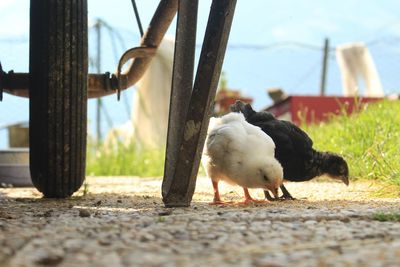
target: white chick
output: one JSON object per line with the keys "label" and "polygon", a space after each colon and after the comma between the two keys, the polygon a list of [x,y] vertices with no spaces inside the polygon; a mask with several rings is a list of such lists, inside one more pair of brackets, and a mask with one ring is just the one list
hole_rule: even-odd
{"label": "white chick", "polygon": [[275,151],[275,145],[272,139],[258,127],[248,124],[242,113],[230,113],[219,118],[211,118],[203,154],[202,162],[208,176],[211,178],[214,190],[214,201],[210,204],[222,204],[227,203],[221,201],[218,189],[218,182],[221,180],[231,184],[236,184],[244,188],[245,201],[240,203],[247,204],[258,201],[251,198],[247,188],[258,188],[267,189],[277,196],[279,186],[283,183],[283,171],[281,165],[274,157]]}

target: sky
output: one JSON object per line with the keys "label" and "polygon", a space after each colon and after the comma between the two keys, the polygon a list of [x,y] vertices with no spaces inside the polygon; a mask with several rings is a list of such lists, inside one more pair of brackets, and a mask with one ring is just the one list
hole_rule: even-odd
{"label": "sky", "polygon": [[[400,82],[398,73],[400,68],[400,0],[334,0],[238,0],[223,68],[229,88],[241,90],[243,94],[254,98],[254,107],[258,109],[268,106],[271,102],[266,93],[267,88],[280,87],[290,94],[317,95],[319,91],[322,61],[322,47],[325,38],[329,38],[331,48],[328,62],[327,91],[328,95],[342,95],[340,73],[335,58],[335,46],[352,42],[365,42],[369,48],[381,78],[385,93],[400,93]],[[0,0],[0,60],[5,71],[12,69],[16,72],[24,72],[28,71],[29,45],[29,0]],[[122,46],[126,48],[138,46],[139,34],[130,0],[89,0],[89,27],[99,18],[105,21],[122,35],[124,44],[119,46],[118,56],[112,50],[109,36],[103,37],[102,71],[114,71],[116,67],[116,58],[122,54]],[[28,119],[28,100],[6,95],[0,105],[0,125]],[[127,120],[129,113],[124,103],[118,103],[115,96],[108,96],[104,101],[112,119],[113,126]],[[198,55],[203,37],[211,1],[207,0],[199,0],[198,29],[197,33]],[[145,29],[159,1],[154,0],[135,0]],[[93,128],[95,101],[91,100],[89,104],[89,120]],[[90,29],[89,48],[90,55],[94,54],[94,32]],[[4,146],[5,131],[0,129],[0,147]],[[173,21],[167,34],[174,37],[175,31]],[[132,89],[123,96],[130,102],[132,97]],[[108,126],[103,117],[103,131],[107,132]]]}

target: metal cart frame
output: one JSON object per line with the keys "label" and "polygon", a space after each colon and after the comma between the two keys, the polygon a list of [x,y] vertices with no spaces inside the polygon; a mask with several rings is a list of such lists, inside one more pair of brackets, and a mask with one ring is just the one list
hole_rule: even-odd
{"label": "metal cart frame", "polygon": [[[212,106],[221,70],[234,12],[236,0],[212,0],[211,8],[196,74],[193,80],[198,0],[161,0],[148,28],[141,41],[140,46],[126,51],[122,56],[115,73],[88,74],[87,0],[45,0],[41,1],[31,0],[30,27],[30,46],[29,73],[6,73],[0,69],[0,98],[3,92],[30,98],[30,167],[32,180],[36,188],[43,193],[45,197],[66,197],[78,190],[84,181],[85,169],[87,114],[87,99],[117,93],[128,88],[137,82],[146,70],[174,16],[178,13],[172,85],[165,166],[162,188],[163,201],[167,207],[178,206],[189,206],[194,192],[196,179]],[[121,68],[130,59],[135,59],[126,71],[121,73]]]}

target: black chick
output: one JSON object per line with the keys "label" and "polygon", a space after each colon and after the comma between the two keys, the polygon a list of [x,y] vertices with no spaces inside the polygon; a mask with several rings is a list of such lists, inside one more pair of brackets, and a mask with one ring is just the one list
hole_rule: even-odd
{"label": "black chick", "polygon": [[[273,114],[264,111],[260,112],[255,112],[250,105],[237,100],[234,105],[231,106],[231,110],[235,112],[240,112],[244,114],[245,118],[249,123],[259,127],[272,138],[276,146],[275,155],[276,159],[280,162],[283,168],[283,176],[285,180],[296,182],[307,181],[324,174],[329,176],[334,179],[341,180],[347,185],[349,184],[349,172],[347,162],[340,156],[330,152],[320,152],[312,148],[313,143],[307,134],[294,124],[288,121],[281,120],[277,120]],[[283,193],[282,199],[294,199],[282,184],[281,189]],[[264,191],[266,199],[273,200],[268,191]]]}

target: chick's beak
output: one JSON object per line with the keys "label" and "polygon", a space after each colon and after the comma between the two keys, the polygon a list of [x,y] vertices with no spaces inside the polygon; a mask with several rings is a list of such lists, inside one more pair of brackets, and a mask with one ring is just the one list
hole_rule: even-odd
{"label": "chick's beak", "polygon": [[278,194],[278,189],[280,188],[274,188],[270,189],[270,190],[276,199],[279,197]]}
{"label": "chick's beak", "polygon": [[347,176],[342,176],[341,179],[345,185],[346,184],[348,187],[349,183],[349,177]]}

